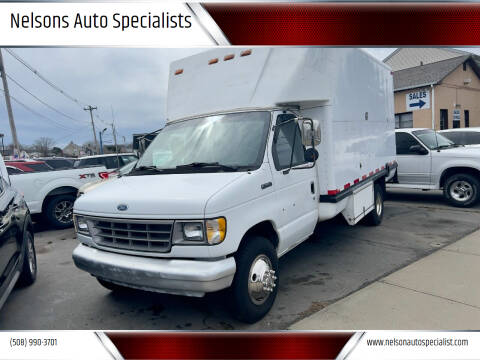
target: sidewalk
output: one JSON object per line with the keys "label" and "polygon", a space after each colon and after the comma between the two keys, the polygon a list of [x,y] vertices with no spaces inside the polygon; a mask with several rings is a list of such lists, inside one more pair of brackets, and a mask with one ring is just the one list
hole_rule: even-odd
{"label": "sidewalk", "polygon": [[298,330],[329,329],[394,329],[463,330],[480,328],[480,230],[456,242],[391,274],[348,296],[312,315],[292,325],[289,329]]}

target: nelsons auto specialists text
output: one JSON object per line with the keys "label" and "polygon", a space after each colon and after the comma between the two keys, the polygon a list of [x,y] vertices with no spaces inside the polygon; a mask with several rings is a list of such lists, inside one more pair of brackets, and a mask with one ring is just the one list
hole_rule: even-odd
{"label": "nelsons auto specialists text", "polygon": [[28,14],[11,13],[11,28],[22,29],[37,29],[41,28],[48,29],[77,28],[79,29],[106,28],[110,27],[124,31],[128,29],[135,29],[142,28],[146,29],[155,28],[161,29],[188,28],[192,26],[190,15],[185,15],[181,13],[171,14],[167,11],[159,14],[153,14],[149,12],[144,15],[127,15],[115,13],[110,16],[105,15],[91,14],[87,15],[79,13],[72,17],[68,15],[37,15],[32,12]]}

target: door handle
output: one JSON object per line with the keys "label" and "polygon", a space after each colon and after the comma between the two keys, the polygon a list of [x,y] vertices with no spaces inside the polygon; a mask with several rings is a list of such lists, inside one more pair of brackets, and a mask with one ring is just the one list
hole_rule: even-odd
{"label": "door handle", "polygon": [[262,190],[272,186],[272,182],[266,182],[268,183],[261,184],[261,188]]}
{"label": "door handle", "polygon": [[315,194],[315,186],[313,180],[310,185],[310,189],[312,194]]}

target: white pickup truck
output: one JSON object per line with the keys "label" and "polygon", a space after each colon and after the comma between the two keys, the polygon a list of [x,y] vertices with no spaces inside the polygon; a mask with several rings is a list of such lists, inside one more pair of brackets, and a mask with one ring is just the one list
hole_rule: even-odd
{"label": "white pickup truck", "polygon": [[358,49],[302,48],[215,49],[171,64],[167,106],[167,124],[158,134],[130,173],[89,191],[77,199],[74,206],[74,220],[79,244],[72,254],[76,266],[96,277],[101,284],[111,290],[127,287],[159,292],[196,296],[230,287],[230,300],[235,316],[246,322],[255,322],[269,311],[275,299],[279,283],[278,258],[311,236],[317,223],[341,214],[351,226],[364,219],[376,226],[382,222],[384,185],[395,169],[393,83],[390,68]]}
{"label": "white pickup truck", "polygon": [[72,226],[72,218],[73,204],[76,198],[78,189],[83,185],[98,179],[108,179],[109,173],[104,166],[97,166],[78,169],[56,170],[41,172],[23,173],[10,175],[10,180],[13,186],[23,194],[31,214],[42,214],[49,223],[56,228],[64,228]]}
{"label": "white pickup truck", "polygon": [[440,134],[430,129],[421,129],[409,128],[409,129],[396,129],[396,149],[398,166],[395,176],[388,185],[388,188],[404,188],[428,190],[438,190],[443,189],[444,196],[453,206],[464,207],[473,206],[480,198],[480,147],[458,145]]}

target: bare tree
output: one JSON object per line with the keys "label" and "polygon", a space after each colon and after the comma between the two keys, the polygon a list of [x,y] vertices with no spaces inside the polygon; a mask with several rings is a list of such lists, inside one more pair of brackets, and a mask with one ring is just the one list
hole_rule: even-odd
{"label": "bare tree", "polygon": [[46,137],[41,137],[34,142],[33,147],[35,151],[39,153],[43,156],[48,156],[51,148],[52,148],[54,144],[54,140],[52,138]]}

